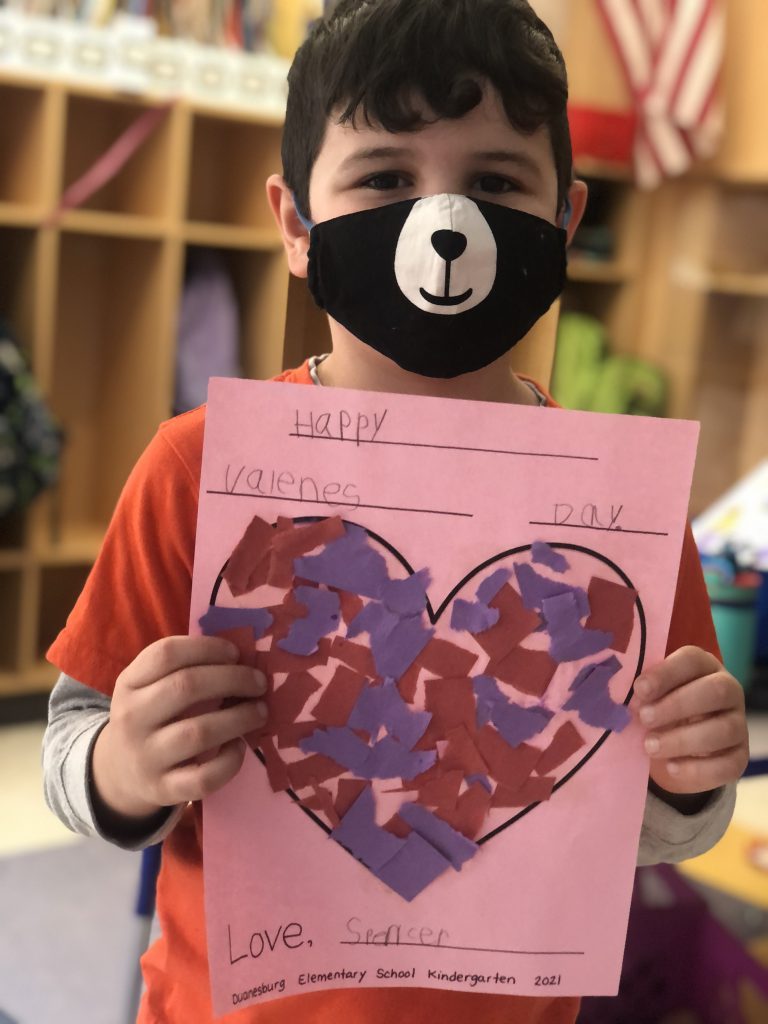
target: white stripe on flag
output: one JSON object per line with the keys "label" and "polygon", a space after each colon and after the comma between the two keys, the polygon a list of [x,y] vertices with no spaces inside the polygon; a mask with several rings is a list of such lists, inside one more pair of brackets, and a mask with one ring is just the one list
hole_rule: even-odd
{"label": "white stripe on flag", "polygon": [[722,66],[725,37],[725,20],[721,11],[715,9],[711,14],[700,40],[693,54],[674,104],[673,113],[678,123],[685,128],[693,128],[698,124],[705,112],[705,108]]}
{"label": "white stripe on flag", "polygon": [[622,58],[633,90],[636,94],[644,90],[650,84],[652,67],[650,51],[638,15],[630,0],[600,0],[601,5],[611,25],[619,43]]}

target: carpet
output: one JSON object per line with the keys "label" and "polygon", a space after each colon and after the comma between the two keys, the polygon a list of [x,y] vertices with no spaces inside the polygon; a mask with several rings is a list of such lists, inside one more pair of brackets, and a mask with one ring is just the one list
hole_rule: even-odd
{"label": "carpet", "polygon": [[82,840],[67,846],[0,859],[0,1024],[125,1024],[125,1009],[135,957],[136,920],[133,913],[139,877],[140,854],[127,853],[98,840]]}

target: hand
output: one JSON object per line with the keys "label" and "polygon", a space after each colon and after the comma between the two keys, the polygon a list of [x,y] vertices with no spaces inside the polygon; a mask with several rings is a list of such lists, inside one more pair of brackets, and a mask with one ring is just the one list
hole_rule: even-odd
{"label": "hand", "polygon": [[199,799],[219,789],[239,771],[246,750],[241,737],[263,726],[267,715],[265,702],[255,699],[265,693],[267,683],[262,672],[236,663],[240,652],[225,639],[208,637],[171,637],[150,645],[117,677],[109,720],[94,745],[92,766],[94,795],[108,815],[134,820],[152,817],[165,807]]}
{"label": "hand", "polygon": [[650,778],[661,790],[675,794],[695,794],[707,792],[738,779],[746,768],[749,753],[744,694],[740,684],[713,655],[697,647],[688,646],[677,650],[657,666],[642,673],[635,683],[635,698],[631,707],[642,725],[649,730],[644,744],[651,759]]}

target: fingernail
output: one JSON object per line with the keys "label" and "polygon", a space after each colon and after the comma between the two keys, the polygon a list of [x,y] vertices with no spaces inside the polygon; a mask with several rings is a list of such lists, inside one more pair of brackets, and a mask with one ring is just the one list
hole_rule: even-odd
{"label": "fingernail", "polygon": [[650,706],[644,706],[639,710],[639,715],[641,722],[647,725],[651,724],[654,720],[656,716],[656,713],[654,708]]}
{"label": "fingernail", "polygon": [[641,677],[636,680],[634,685],[635,691],[640,697],[644,698],[649,696],[651,692],[651,684],[646,678]]}
{"label": "fingernail", "polygon": [[660,743],[657,737],[648,737],[645,741],[645,748],[647,753],[652,755],[658,752],[660,748]]}
{"label": "fingernail", "polygon": [[256,716],[261,721],[265,721],[267,717],[268,711],[266,703],[262,701],[258,701],[255,706]]}
{"label": "fingernail", "polygon": [[669,774],[674,776],[680,774],[680,767],[675,761],[669,761],[666,766]]}
{"label": "fingernail", "polygon": [[254,670],[255,684],[255,689],[257,694],[262,694],[266,692],[267,686],[267,681],[264,673],[258,670]]}
{"label": "fingernail", "polygon": [[225,654],[231,661],[237,662],[240,657],[240,651],[238,647],[229,641],[224,641],[226,645]]}

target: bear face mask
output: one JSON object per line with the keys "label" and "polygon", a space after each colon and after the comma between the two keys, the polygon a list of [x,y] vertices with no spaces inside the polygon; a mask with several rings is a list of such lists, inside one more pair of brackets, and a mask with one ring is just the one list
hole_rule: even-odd
{"label": "bear face mask", "polygon": [[372,210],[350,214],[314,225],[310,231],[309,286],[316,303],[359,339],[398,364],[404,370],[432,378],[451,378],[481,369],[507,353],[545,313],[563,290],[566,270],[566,232],[537,217],[493,203],[448,194],[391,204]]}

